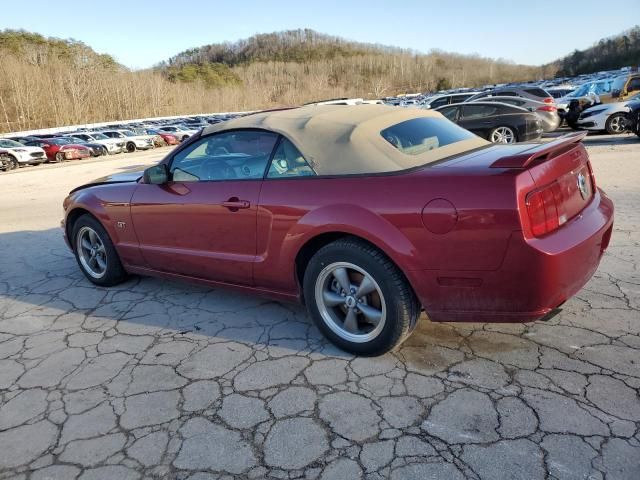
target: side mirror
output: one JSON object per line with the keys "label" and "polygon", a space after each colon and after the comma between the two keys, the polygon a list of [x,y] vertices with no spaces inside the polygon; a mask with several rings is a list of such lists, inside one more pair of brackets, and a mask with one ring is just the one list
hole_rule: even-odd
{"label": "side mirror", "polygon": [[143,173],[143,180],[145,184],[150,184],[161,185],[167,183],[169,179],[169,172],[166,164],[160,164],[147,168]]}

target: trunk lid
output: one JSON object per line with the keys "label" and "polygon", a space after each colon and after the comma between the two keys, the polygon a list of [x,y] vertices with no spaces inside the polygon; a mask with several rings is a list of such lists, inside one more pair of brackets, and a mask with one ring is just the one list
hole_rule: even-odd
{"label": "trunk lid", "polygon": [[522,191],[518,192],[523,226],[534,236],[542,236],[552,232],[579,214],[591,201],[595,194],[595,182],[587,152],[581,141],[587,134],[583,132],[564,136],[554,141],[539,145],[515,155],[507,156],[499,159],[491,165],[491,168],[504,168],[521,170],[533,179],[534,188],[523,186],[527,183],[520,183]]}

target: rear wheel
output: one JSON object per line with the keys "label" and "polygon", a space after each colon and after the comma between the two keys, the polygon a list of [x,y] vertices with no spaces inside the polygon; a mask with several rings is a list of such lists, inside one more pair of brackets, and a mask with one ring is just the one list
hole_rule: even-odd
{"label": "rear wheel", "polygon": [[625,113],[619,113],[610,116],[607,120],[605,124],[605,129],[607,133],[612,134],[617,134],[624,133],[626,130],[625,117]]}
{"label": "rear wheel", "polygon": [[102,286],[111,286],[123,282],[128,276],[121,264],[119,257],[108,234],[101,224],[94,217],[85,214],[78,218],[72,227],[72,242],[77,261],[83,273],[92,283]]}
{"label": "rear wheel", "polygon": [[493,143],[511,144],[517,142],[517,136],[514,130],[511,127],[503,126],[492,129],[489,136],[489,140]]}
{"label": "rear wheel", "polygon": [[420,306],[411,288],[403,274],[384,254],[374,247],[356,239],[342,239],[322,247],[310,260],[304,276],[304,294],[310,316],[326,337],[340,348],[355,354],[368,356],[381,355],[399,346],[408,336],[415,326],[420,313]]}

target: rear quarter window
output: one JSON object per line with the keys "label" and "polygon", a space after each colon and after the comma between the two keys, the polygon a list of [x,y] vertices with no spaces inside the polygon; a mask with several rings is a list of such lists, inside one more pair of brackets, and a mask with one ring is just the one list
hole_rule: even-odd
{"label": "rear quarter window", "polygon": [[389,127],[380,132],[381,136],[392,145],[403,153],[410,155],[418,155],[451,144],[474,138],[474,134],[442,118],[429,118],[423,117],[408,120]]}

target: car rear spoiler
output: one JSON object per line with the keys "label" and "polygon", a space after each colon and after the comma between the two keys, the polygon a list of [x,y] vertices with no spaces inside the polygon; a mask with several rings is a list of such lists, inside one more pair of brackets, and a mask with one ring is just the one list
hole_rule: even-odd
{"label": "car rear spoiler", "polygon": [[535,146],[522,152],[513,155],[505,156],[500,158],[490,165],[490,168],[503,168],[524,169],[537,160],[544,160],[561,153],[565,152],[584,139],[588,132],[576,132],[567,134],[553,141]]}

